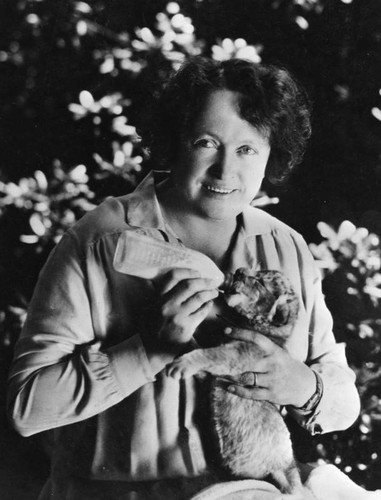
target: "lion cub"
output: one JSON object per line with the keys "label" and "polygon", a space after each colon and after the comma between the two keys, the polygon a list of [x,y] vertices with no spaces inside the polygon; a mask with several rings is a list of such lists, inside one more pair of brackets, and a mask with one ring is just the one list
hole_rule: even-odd
{"label": "lion cub", "polygon": [[[211,404],[212,428],[214,432],[216,449],[222,469],[238,478],[249,478],[262,479],[270,476],[283,493],[299,493],[304,491],[294,457],[289,432],[277,406],[269,402],[244,399],[227,392],[223,387],[220,377],[227,379],[253,369],[247,342],[234,340],[216,347],[197,349],[179,357],[167,366],[167,374],[175,378],[186,378],[199,372],[207,372],[213,375],[210,400]],[[299,300],[286,277],[281,272],[271,270],[259,271],[251,274],[245,268],[240,268],[235,273],[232,284],[225,292],[225,299],[228,306],[233,309],[231,319],[238,326],[252,329],[267,336],[282,347],[289,336],[298,314]]]}

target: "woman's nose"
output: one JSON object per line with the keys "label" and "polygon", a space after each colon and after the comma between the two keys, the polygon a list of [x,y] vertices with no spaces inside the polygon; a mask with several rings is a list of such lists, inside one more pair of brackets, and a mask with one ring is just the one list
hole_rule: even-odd
{"label": "woman's nose", "polygon": [[234,174],[235,166],[234,157],[225,150],[219,151],[211,168],[211,172],[212,172],[214,176],[220,179],[228,178]]}

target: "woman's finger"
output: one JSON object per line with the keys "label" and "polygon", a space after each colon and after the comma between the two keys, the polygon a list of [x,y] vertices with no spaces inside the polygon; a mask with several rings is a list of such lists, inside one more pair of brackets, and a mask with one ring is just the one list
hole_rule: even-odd
{"label": "woman's finger", "polygon": [[190,317],[194,323],[198,326],[207,316],[213,305],[213,300],[210,300],[202,305],[200,308],[190,315]]}
{"label": "woman's finger", "polygon": [[224,334],[226,335],[233,340],[239,340],[249,342],[254,342],[256,335],[257,335],[255,331],[247,329],[244,329],[232,327],[226,327],[224,330]]}
{"label": "woman's finger", "polygon": [[247,371],[238,375],[228,375],[233,385],[237,385],[250,387],[254,387],[269,388],[269,384],[271,380],[267,371],[265,371],[266,367],[264,362],[263,364],[260,360],[254,362],[252,371]]}
{"label": "woman's finger", "polygon": [[181,305],[182,310],[184,315],[190,315],[195,313],[205,304],[217,298],[219,293],[215,288],[211,290],[204,290],[195,294],[189,298],[184,302]]}
{"label": "woman's finger", "polygon": [[249,371],[240,375],[239,380],[239,384],[243,385],[244,386],[248,386],[253,388],[256,387],[267,387],[264,385],[263,378],[263,374],[256,371]]}
{"label": "woman's finger", "polygon": [[246,399],[255,400],[269,400],[269,392],[266,388],[258,387],[253,388],[251,387],[246,387],[238,385],[227,385],[227,391],[238,396]]}
{"label": "woman's finger", "polygon": [[174,268],[169,271],[162,276],[152,281],[159,294],[163,295],[167,293],[175,287],[180,281],[188,279],[196,278],[200,277],[200,273],[194,269],[184,268]]}
{"label": "woman's finger", "polygon": [[[205,302],[217,297],[218,294],[215,280],[200,278],[192,278],[190,279],[183,280],[178,283],[170,290],[162,296],[163,302],[175,307],[186,306],[188,301],[191,299],[199,303],[190,311],[193,312],[201,306]],[[207,296],[204,298],[202,294],[203,292],[207,292]]]}

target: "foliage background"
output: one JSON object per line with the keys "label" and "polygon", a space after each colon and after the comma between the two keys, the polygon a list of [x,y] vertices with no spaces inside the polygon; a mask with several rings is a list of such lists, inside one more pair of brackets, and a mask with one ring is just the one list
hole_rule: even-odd
{"label": "foliage background", "polygon": [[[285,188],[264,187],[267,195],[281,199],[279,204],[269,204],[269,199],[262,195],[259,203],[304,234],[322,268],[326,298],[335,319],[335,333],[338,340],[347,342],[349,360],[356,371],[364,409],[357,423],[347,432],[312,439],[295,430],[298,453],[302,459],[332,461],[367,488],[381,488],[380,288],[381,176],[381,3],[377,0],[183,0],[169,3],[165,0],[108,0],[81,1],[67,0],[0,0],[0,283],[0,403],[4,407],[4,386],[10,359],[39,270],[65,229],[107,196],[129,192],[153,165],[139,145],[135,130],[149,96],[183,58],[193,54],[204,54],[220,59],[234,56],[286,65],[304,83],[314,103],[314,133],[306,159]],[[11,498],[18,498],[14,488],[29,488],[30,494],[46,473],[47,464],[34,439],[20,441],[4,421],[0,444],[10,449],[10,457],[0,459],[0,470],[9,475],[8,480],[0,479],[0,489]]]}

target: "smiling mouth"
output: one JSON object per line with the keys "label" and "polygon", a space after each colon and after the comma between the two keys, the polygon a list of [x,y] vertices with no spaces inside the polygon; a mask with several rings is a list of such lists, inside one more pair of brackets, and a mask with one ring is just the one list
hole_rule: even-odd
{"label": "smiling mouth", "polygon": [[232,189],[228,189],[218,188],[214,186],[206,185],[204,185],[204,188],[211,192],[217,193],[220,194],[230,194],[234,191],[236,190]]}

